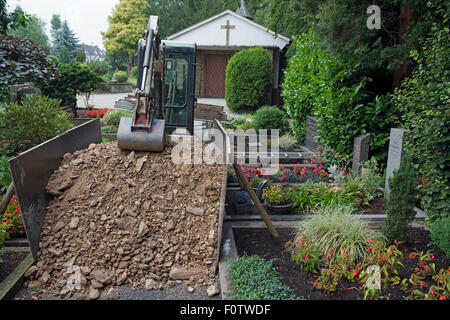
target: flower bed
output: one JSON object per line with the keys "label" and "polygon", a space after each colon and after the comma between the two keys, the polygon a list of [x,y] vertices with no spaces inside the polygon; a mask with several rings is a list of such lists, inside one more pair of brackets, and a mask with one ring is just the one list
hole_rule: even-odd
{"label": "flower bed", "polygon": [[[5,225],[5,229],[9,235],[9,239],[23,237],[25,234],[23,221],[18,202],[14,194],[4,214],[0,220],[0,224]],[[0,198],[0,202],[1,200],[3,198]]]}
{"label": "flower bed", "polygon": [[[297,296],[313,300],[363,300],[364,292],[359,282],[346,280],[345,276],[337,282],[336,291],[329,293],[317,287],[320,274],[307,271],[301,271],[299,265],[292,260],[290,252],[285,249],[286,242],[293,240],[296,230],[288,228],[278,229],[280,237],[275,240],[265,228],[257,229],[235,228],[234,233],[238,255],[257,255],[267,260],[276,259],[276,267],[281,276],[282,282],[292,288]],[[403,256],[399,260],[404,266],[398,267],[400,283],[396,285],[383,286],[380,294],[379,299],[399,300],[408,299],[448,299],[448,291],[437,289],[437,286],[443,287],[433,277],[432,272],[435,276],[440,272],[440,278],[446,279],[448,287],[450,283],[450,261],[438,247],[430,245],[430,237],[429,232],[421,228],[413,228],[408,241],[398,247]],[[435,272],[431,271],[433,263]],[[352,276],[355,269],[350,270]],[[407,288],[402,291],[402,286]]]}

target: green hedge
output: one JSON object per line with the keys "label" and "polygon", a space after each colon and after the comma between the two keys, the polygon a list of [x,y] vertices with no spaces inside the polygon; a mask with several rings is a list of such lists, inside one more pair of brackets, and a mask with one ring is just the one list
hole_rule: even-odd
{"label": "green hedge", "polygon": [[433,220],[449,216],[450,210],[450,203],[449,199],[450,193],[450,137],[449,133],[450,123],[449,105],[450,101],[450,80],[449,76],[450,64],[450,40],[449,29],[445,27],[441,28],[436,27],[431,35],[422,44],[420,51],[413,51],[411,57],[418,63],[411,76],[404,81],[401,89],[395,91],[394,99],[396,106],[401,109],[404,123],[403,127],[407,130],[406,140],[406,147],[414,156],[415,168],[421,179],[418,189],[421,203],[428,216],[428,221],[432,222]]}
{"label": "green hedge", "polygon": [[243,111],[254,110],[260,106],[269,104],[271,95],[271,65],[269,52],[265,49],[258,47],[240,51],[231,57],[226,68],[226,93],[225,97],[228,107],[235,111]]}
{"label": "green hedge", "polygon": [[293,130],[299,141],[303,141],[305,135],[306,119],[307,115],[314,115],[317,119],[317,127],[320,142],[342,155],[352,155],[354,137],[364,133],[370,133],[370,152],[377,160],[386,158],[390,129],[398,124],[397,110],[388,95],[374,96],[367,88],[372,79],[365,76],[358,76],[357,67],[352,61],[344,61],[336,55],[322,48],[314,35],[313,29],[308,32],[298,36],[295,41],[296,53],[289,61],[289,65],[285,73],[285,79],[282,85],[282,95],[285,102],[284,106],[293,121]]}

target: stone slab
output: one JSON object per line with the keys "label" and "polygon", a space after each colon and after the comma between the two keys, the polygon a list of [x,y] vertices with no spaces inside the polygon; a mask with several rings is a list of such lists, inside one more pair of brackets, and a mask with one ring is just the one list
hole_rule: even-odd
{"label": "stone slab", "polygon": [[385,199],[389,199],[390,188],[389,187],[389,178],[393,177],[393,172],[399,169],[404,153],[404,141],[403,139],[405,131],[404,129],[392,128],[390,133],[390,137],[388,153],[388,158],[386,171],[385,190]]}

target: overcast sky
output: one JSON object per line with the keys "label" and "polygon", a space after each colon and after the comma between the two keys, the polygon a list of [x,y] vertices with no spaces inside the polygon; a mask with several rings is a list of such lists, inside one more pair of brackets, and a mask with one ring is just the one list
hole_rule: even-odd
{"label": "overcast sky", "polygon": [[113,10],[120,0],[6,0],[9,7],[9,11],[12,11],[18,3],[24,11],[30,14],[35,14],[46,22],[47,34],[50,35],[49,31],[50,27],[50,21],[53,14],[60,14],[62,21],[67,20],[71,29],[75,32],[81,43],[98,45],[103,50],[103,46],[101,32],[107,31],[108,25],[107,17],[112,15]]}

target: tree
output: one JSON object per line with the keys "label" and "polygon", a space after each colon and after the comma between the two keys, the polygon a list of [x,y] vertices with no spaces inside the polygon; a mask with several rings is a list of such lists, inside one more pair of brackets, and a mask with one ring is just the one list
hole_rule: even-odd
{"label": "tree", "polygon": [[9,30],[13,30],[19,26],[26,26],[30,18],[29,14],[24,13],[22,9],[18,7],[12,12],[8,14],[7,5],[7,0],[0,0],[0,34],[6,34]]}
{"label": "tree", "polygon": [[62,47],[65,46],[68,50],[70,62],[76,60],[76,54],[80,47],[79,41],[74,32],[70,28],[66,19],[62,23],[58,15],[53,15],[51,22],[52,28],[51,26],[52,44],[52,49],[51,53],[56,56],[60,57]]}
{"label": "tree", "polygon": [[33,41],[34,43],[39,44],[46,53],[50,53],[50,48],[49,39],[45,31],[45,22],[36,15],[32,15],[26,26],[21,25],[12,30],[7,33],[10,35],[19,38],[26,38]]}
{"label": "tree", "polygon": [[54,64],[47,56],[40,46],[38,46],[28,39],[22,39],[8,36],[0,35],[0,75],[0,101],[3,93],[3,98],[8,95],[8,87],[13,84],[28,82],[32,82],[41,87],[49,84],[57,75],[57,70]]}
{"label": "tree", "polygon": [[69,52],[66,46],[62,45],[60,49],[59,61],[62,63],[69,63],[70,61]]}
{"label": "tree", "polygon": [[81,49],[77,51],[76,57],[76,61],[81,63],[85,63],[86,61],[86,54],[84,48],[81,48]]}
{"label": "tree", "polygon": [[62,22],[60,16],[61,15],[53,14],[52,17],[50,24],[51,22],[51,28],[50,32],[51,34],[52,40],[56,39],[58,31],[61,27],[62,26]]}
{"label": "tree", "polygon": [[59,76],[52,81],[48,86],[42,88],[42,93],[50,97],[62,100],[61,101],[61,105],[67,105],[71,106],[75,116],[77,116],[76,110],[77,94],[83,93],[87,94],[96,89],[98,84],[102,80],[94,74],[86,64],[81,64],[77,62],[72,62],[70,63],[58,63]]}
{"label": "tree", "polygon": [[147,13],[149,7],[146,0],[122,0],[116,7],[112,15],[108,19],[110,25],[107,31],[102,33],[105,40],[104,43],[105,49],[112,52],[125,52],[127,60],[127,69],[128,75],[130,75],[131,67],[131,60],[137,53],[137,48],[138,40],[143,36],[149,17]]}

